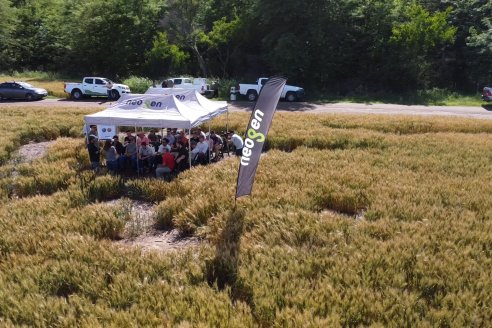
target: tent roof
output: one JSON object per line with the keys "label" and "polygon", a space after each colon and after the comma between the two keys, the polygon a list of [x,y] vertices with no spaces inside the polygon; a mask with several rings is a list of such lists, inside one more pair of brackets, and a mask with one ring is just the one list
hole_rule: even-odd
{"label": "tent roof", "polygon": [[228,109],[227,108],[227,102],[223,101],[212,101],[203,96],[197,91],[194,89],[172,88],[151,87],[146,91],[145,95],[173,95],[182,102],[188,106],[192,108],[201,109],[205,109],[209,112],[215,114],[215,116],[225,113]]}
{"label": "tent roof", "polygon": [[175,95],[160,95],[154,94],[138,95],[125,95],[116,103],[107,109],[97,113],[85,116],[85,123],[89,125],[95,124],[106,125],[129,126],[162,128],[163,127],[190,128],[195,127],[226,111],[227,111],[227,104],[217,104],[205,98],[203,98],[212,104],[204,103],[205,108],[196,101],[181,102]]}

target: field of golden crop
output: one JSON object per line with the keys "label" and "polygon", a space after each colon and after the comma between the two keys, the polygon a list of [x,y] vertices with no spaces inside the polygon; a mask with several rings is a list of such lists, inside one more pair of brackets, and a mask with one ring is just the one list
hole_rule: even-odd
{"label": "field of golden crop", "polygon": [[[492,161],[492,122],[462,119],[374,116],[320,115],[277,113],[258,170],[252,196],[239,199],[234,210],[234,192],[238,163],[235,158],[188,171],[169,183],[152,179],[124,181],[109,175],[95,176],[88,171],[88,159],[81,136],[82,118],[91,109],[49,109],[32,106],[20,109],[2,105],[0,118],[4,131],[1,138],[3,164],[0,168],[0,323],[5,326],[82,327],[340,327],[484,327],[492,325]],[[105,201],[123,197],[155,203],[155,224],[162,229],[176,228],[184,235],[197,235],[203,240],[199,247],[177,252],[143,252],[113,242],[120,237],[129,216],[122,207],[110,205]],[[28,165],[7,161],[18,146],[31,140],[56,139],[45,157]],[[242,132],[249,118],[247,113],[230,114],[230,126]],[[224,117],[211,123],[214,130],[225,129]]]}

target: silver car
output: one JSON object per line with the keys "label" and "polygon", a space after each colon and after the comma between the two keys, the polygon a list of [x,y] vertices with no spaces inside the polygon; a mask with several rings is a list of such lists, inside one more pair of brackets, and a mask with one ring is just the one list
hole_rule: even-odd
{"label": "silver car", "polygon": [[23,99],[29,101],[37,99],[41,99],[47,96],[48,94],[47,90],[41,88],[37,88],[28,83],[24,82],[5,82],[0,84],[0,100],[7,99]]}

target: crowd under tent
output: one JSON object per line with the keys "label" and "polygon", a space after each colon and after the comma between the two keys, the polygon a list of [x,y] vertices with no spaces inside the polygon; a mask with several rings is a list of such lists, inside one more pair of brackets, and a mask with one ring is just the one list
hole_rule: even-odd
{"label": "crowd under tent", "polygon": [[188,130],[188,134],[191,129],[200,125],[223,113],[227,113],[227,103],[211,101],[200,95],[195,90],[177,89],[170,89],[174,92],[166,94],[146,94],[140,95],[136,94],[124,95],[118,101],[108,108],[102,111],[92,114],[86,115],[84,119],[86,126],[97,125],[97,126],[134,127],[136,133],[138,128],[176,128]]}

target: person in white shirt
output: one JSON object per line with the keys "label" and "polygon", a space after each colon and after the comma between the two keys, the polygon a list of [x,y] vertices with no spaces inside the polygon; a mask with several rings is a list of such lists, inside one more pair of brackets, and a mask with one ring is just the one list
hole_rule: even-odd
{"label": "person in white shirt", "polygon": [[242,138],[233,131],[230,131],[229,133],[231,140],[231,141],[235,148],[235,154],[238,156],[242,156],[242,150],[244,146],[244,143]]}
{"label": "person in white shirt", "polygon": [[152,167],[154,163],[153,162],[155,151],[154,147],[149,147],[146,142],[142,142],[140,147],[139,150],[138,158],[139,162],[139,170],[142,174],[144,171],[144,169],[148,169]]}
{"label": "person in white shirt", "polygon": [[199,136],[199,141],[191,152],[192,154],[193,161],[195,164],[199,164],[206,165],[208,161],[209,145],[208,143],[202,135]]}
{"label": "person in white shirt", "polygon": [[164,152],[164,148],[166,148],[168,152],[171,152],[171,146],[169,145],[169,141],[167,137],[165,138],[163,138],[161,142],[161,145],[159,145],[158,152],[159,155],[162,155]]}

